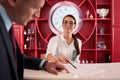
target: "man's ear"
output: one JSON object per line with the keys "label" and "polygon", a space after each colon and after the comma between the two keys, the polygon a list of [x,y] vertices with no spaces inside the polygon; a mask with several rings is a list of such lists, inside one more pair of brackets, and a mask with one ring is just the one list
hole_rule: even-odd
{"label": "man's ear", "polygon": [[11,6],[15,6],[17,1],[20,1],[18,0],[8,0],[8,1]]}

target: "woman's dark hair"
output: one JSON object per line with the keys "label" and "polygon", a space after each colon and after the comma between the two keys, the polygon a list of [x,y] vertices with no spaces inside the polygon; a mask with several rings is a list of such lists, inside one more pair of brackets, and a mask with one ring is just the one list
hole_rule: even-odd
{"label": "woman's dark hair", "polygon": [[66,17],[72,17],[70,18],[74,19],[75,22],[73,23],[76,24],[76,20],[74,16],[69,14],[70,15],[67,15],[64,17],[62,23]]}
{"label": "woman's dark hair", "polygon": [[[78,55],[80,54],[78,42],[77,37],[73,34],[72,33],[72,37],[74,40],[74,45],[77,52],[77,56]],[[76,24],[76,20],[74,16],[69,14],[70,15],[66,15],[63,19],[63,22],[66,17],[72,17],[70,18],[74,19],[75,22],[73,23]]]}
{"label": "woman's dark hair", "polygon": [[74,40],[74,45],[77,52],[77,56],[78,55],[80,54],[78,42],[77,37],[73,34],[72,33],[72,37]]}

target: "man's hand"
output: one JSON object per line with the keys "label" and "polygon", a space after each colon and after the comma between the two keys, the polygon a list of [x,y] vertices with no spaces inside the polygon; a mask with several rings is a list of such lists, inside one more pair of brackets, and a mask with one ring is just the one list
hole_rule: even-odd
{"label": "man's hand", "polygon": [[68,73],[70,72],[64,67],[65,66],[61,64],[61,63],[57,61],[55,62],[47,62],[45,66],[46,71],[47,71],[54,74],[58,74],[58,72],[60,72],[64,70]]}

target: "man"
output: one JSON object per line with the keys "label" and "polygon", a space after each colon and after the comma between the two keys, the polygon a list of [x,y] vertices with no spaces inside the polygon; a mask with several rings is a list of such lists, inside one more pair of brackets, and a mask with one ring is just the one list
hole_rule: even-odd
{"label": "man", "polygon": [[[16,45],[16,47],[14,47],[14,45],[11,45],[11,43],[13,44],[11,37],[10,37],[9,33],[12,28],[11,29],[12,23],[13,21],[18,24],[26,26],[28,22],[34,18],[36,18],[40,16],[40,11],[43,6],[44,6],[45,0],[0,0],[0,80],[23,80],[23,68],[38,69],[43,69],[51,73],[58,74],[58,72],[64,70],[68,72],[69,72],[64,66],[57,62],[48,62],[44,60],[34,58],[30,58],[24,55],[22,55],[18,46],[16,42],[15,46]],[[16,48],[15,50],[14,52],[14,48],[15,48]],[[24,61],[24,65],[23,63]]]}

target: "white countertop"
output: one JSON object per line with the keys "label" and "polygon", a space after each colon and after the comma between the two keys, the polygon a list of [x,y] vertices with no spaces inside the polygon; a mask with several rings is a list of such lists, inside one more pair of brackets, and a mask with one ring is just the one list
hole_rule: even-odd
{"label": "white countertop", "polygon": [[66,67],[70,72],[71,73],[66,73],[65,71],[61,72],[57,75],[52,74],[42,70],[36,70],[24,69],[24,79],[27,80],[120,80],[120,63],[98,63],[96,64],[73,64],[78,67],[76,68],[78,69],[74,69],[70,64],[65,65]]}

